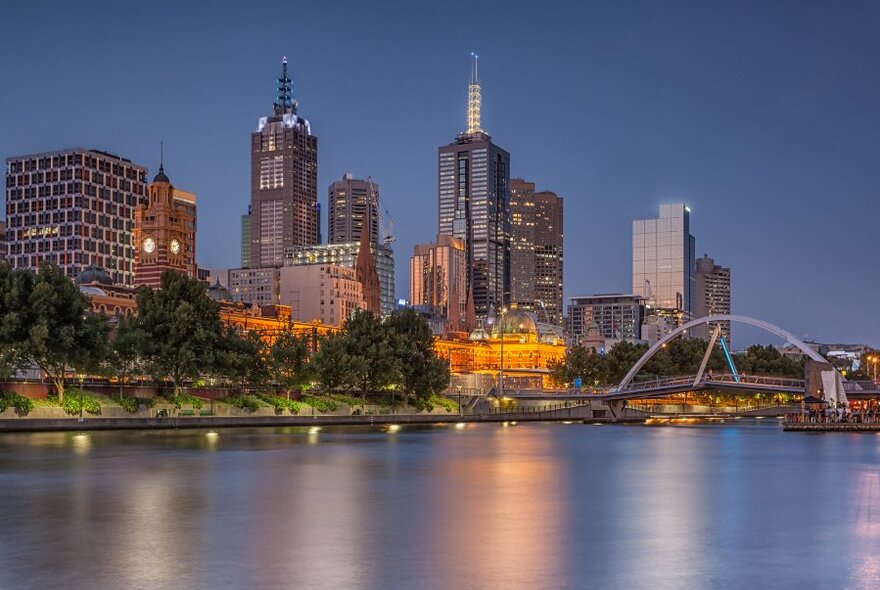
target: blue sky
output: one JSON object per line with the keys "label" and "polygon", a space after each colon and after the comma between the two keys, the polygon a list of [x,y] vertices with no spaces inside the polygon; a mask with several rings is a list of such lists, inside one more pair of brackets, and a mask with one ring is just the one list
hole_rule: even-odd
{"label": "blue sky", "polygon": [[[375,178],[396,225],[399,295],[406,296],[411,245],[431,239],[437,228],[437,149],[464,128],[469,52],[480,52],[485,128],[511,155],[512,172],[566,197],[566,295],[630,290],[630,221],[655,215],[660,202],[684,201],[690,206],[698,250],[733,268],[733,311],[776,323],[798,335],[820,340],[880,343],[876,226],[880,217],[878,149],[880,144],[879,4],[872,2],[437,2],[302,2],[85,2],[5,2],[0,27],[0,156],[79,146],[107,149],[156,170],[160,139],[165,142],[166,168],[173,182],[199,196],[198,259],[203,267],[226,267],[238,264],[239,217],[249,202],[249,134],[271,106],[280,57],[287,54],[301,111],[319,138],[319,199],[326,204],[326,186],[346,172]],[[742,329],[733,333],[737,347],[761,336]]]}

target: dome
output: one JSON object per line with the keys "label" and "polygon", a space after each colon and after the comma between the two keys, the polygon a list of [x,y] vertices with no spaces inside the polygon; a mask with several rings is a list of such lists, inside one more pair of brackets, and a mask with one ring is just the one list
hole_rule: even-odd
{"label": "dome", "polygon": [[170,183],[170,180],[164,171],[164,168],[161,164],[158,172],[153,179],[153,182],[161,182]]}
{"label": "dome", "polygon": [[489,339],[489,335],[482,327],[478,327],[469,334],[469,340],[474,341],[484,341]]}
{"label": "dome", "polygon": [[222,302],[233,302],[233,297],[227,288],[220,284],[219,280],[212,285],[207,290],[207,295],[215,301]]}
{"label": "dome", "polygon": [[513,308],[502,314],[498,314],[496,322],[492,327],[492,336],[504,334],[523,334],[536,335],[538,331],[535,319],[528,312],[515,308]]}
{"label": "dome", "polygon": [[80,286],[79,289],[81,293],[91,296],[95,296],[106,297],[107,293],[103,290],[99,288],[91,286]]}
{"label": "dome", "polygon": [[83,285],[97,283],[102,285],[111,286],[114,284],[112,279],[109,275],[103,268],[96,266],[87,266],[76,276],[75,283],[78,285]]}

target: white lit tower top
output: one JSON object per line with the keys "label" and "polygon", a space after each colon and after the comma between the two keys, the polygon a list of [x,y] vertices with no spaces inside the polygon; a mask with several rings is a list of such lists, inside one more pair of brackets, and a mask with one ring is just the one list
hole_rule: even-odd
{"label": "white lit tower top", "polygon": [[286,55],[282,60],[282,70],[277,82],[276,100],[273,105],[273,115],[269,117],[259,117],[257,132],[262,131],[269,122],[281,122],[286,128],[298,127],[305,131],[306,135],[311,135],[310,124],[308,120],[297,115],[298,103],[293,97],[293,83],[288,74],[288,61]]}
{"label": "white lit tower top", "polygon": [[471,53],[472,62],[471,65],[471,78],[468,89],[467,134],[485,133],[481,127],[481,89],[478,76],[478,55],[475,53]]}

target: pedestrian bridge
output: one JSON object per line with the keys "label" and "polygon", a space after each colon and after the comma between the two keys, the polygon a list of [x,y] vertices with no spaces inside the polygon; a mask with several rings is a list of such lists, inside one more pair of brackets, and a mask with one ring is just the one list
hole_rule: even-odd
{"label": "pedestrian bridge", "polygon": [[750,392],[785,393],[803,395],[805,391],[805,383],[803,379],[761,376],[705,373],[701,375],[670,377],[634,382],[590,396],[591,399],[612,400],[642,399],[660,397],[680,393],[707,390],[720,390]]}

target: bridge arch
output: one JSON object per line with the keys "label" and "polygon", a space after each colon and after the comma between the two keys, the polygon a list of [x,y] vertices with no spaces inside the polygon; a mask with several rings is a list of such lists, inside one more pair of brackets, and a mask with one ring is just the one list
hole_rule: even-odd
{"label": "bridge arch", "polygon": [[796,347],[812,360],[823,363],[829,362],[807,345],[787,331],[770,323],[745,316],[737,315],[718,314],[699,318],[686,323],[669,333],[648,349],[645,353],[626,375],[616,389],[620,390],[627,386],[646,363],[667,343],[688,330],[694,327],[711,322],[728,321],[750,325],[760,328],[777,336]]}

